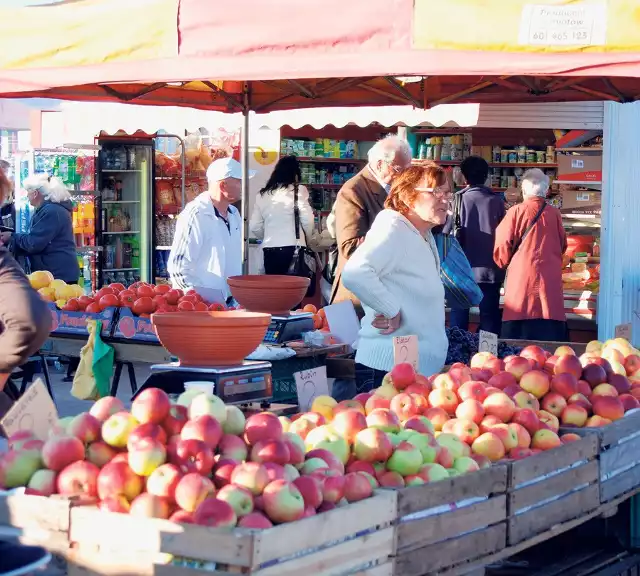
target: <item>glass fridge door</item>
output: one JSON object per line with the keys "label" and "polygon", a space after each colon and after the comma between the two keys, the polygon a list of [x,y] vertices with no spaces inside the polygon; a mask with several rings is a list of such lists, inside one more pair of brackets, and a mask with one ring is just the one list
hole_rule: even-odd
{"label": "glass fridge door", "polygon": [[152,164],[152,149],[150,140],[141,142],[136,139],[132,142],[105,140],[101,143],[99,169],[102,258],[100,285],[118,282],[128,286],[137,281],[151,282],[151,262]]}

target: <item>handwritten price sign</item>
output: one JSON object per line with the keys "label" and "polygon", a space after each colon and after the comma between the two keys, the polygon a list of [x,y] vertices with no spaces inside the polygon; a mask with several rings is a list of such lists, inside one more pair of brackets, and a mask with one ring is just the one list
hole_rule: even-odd
{"label": "handwritten price sign", "polygon": [[319,396],[330,394],[327,378],[326,365],[315,368],[294,373],[294,377],[295,381],[299,407],[302,412],[309,411],[314,399]]}
{"label": "handwritten price sign", "polygon": [[628,323],[626,324],[622,324],[615,327],[615,338],[623,338],[630,342],[632,338],[632,324]]}
{"label": "handwritten price sign", "polygon": [[58,414],[55,406],[42,380],[38,379],[28,387],[25,393],[11,408],[0,422],[2,428],[8,437],[20,431],[30,431],[39,439],[46,440],[51,429],[58,419]]}
{"label": "handwritten price sign", "polygon": [[418,371],[418,362],[419,358],[418,349],[418,338],[414,335],[410,335],[408,336],[398,336],[393,338],[394,364],[408,363],[411,364],[416,372]]}
{"label": "handwritten price sign", "polygon": [[496,334],[481,330],[480,329],[479,336],[479,352],[488,352],[496,357],[498,354],[498,339]]}

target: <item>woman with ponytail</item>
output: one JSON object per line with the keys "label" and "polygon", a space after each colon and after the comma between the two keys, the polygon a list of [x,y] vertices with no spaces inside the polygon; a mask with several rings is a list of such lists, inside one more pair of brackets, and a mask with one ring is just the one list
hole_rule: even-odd
{"label": "woman with ponytail", "polygon": [[24,256],[28,257],[30,272],[42,270],[48,271],[57,279],[63,280],[68,283],[77,283],[79,278],[79,269],[72,225],[72,206],[70,193],[59,179],[42,174],[37,174],[26,179],[24,186],[29,202],[36,210],[32,216],[29,232],[24,234],[18,233],[13,234],[6,232],[0,236],[2,243],[8,246],[17,257]]}

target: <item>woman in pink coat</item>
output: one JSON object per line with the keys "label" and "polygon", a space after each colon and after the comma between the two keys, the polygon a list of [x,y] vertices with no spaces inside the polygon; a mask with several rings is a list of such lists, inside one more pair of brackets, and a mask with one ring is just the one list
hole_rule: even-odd
{"label": "woman in pink coat", "polygon": [[497,229],[494,250],[494,260],[502,269],[507,269],[502,330],[501,336],[506,339],[518,339],[548,341],[567,341],[567,331],[562,280],[562,258],[567,246],[567,242],[560,211],[556,208],[547,204],[545,199],[549,188],[549,179],[539,168],[526,171],[522,181],[523,202],[511,208]]}

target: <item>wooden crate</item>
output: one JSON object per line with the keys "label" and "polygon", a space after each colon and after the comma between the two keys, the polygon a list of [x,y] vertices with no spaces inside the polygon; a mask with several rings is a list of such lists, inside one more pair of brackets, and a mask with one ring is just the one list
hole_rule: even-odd
{"label": "wooden crate", "polygon": [[402,489],[398,491],[397,545],[394,574],[405,576],[416,576],[450,570],[457,574],[465,574],[464,565],[478,560],[504,548],[506,544],[506,507],[507,465],[497,465],[477,472],[426,485]]}
{"label": "wooden crate", "polygon": [[42,545],[50,551],[65,555],[69,548],[70,520],[71,510],[82,502],[61,497],[45,497],[21,494],[17,492],[0,493],[0,533],[1,537],[17,538],[26,543]]}
{"label": "wooden crate", "polygon": [[391,576],[394,541],[393,521],[397,518],[397,493],[384,490],[366,500],[295,522],[260,531],[237,529],[229,531],[176,523],[165,520],[132,517],[127,515],[102,512],[94,508],[72,510],[70,538],[75,549],[68,576],[106,575],[196,576],[208,573],[216,576],[242,573],[262,576],[337,575],[358,573],[369,576]]}
{"label": "wooden crate", "polygon": [[591,435],[578,441],[566,444],[561,447],[510,463],[507,500],[508,518],[508,545],[513,546],[550,529],[556,525],[569,521],[596,509],[599,505],[599,480],[598,445],[597,438]]}

